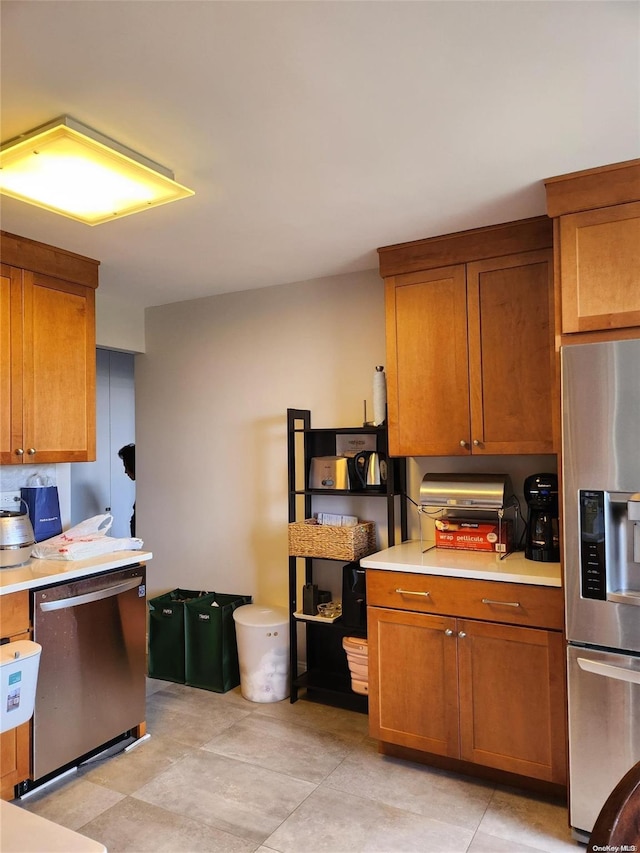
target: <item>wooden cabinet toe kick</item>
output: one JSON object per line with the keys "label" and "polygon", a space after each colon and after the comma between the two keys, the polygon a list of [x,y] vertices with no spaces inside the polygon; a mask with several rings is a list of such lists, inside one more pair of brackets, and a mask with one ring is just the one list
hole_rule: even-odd
{"label": "wooden cabinet toe kick", "polygon": [[564,803],[567,803],[567,786],[565,785],[520,775],[458,759],[452,758],[380,741],[378,745],[378,752],[383,755],[424,764],[444,770],[464,774],[489,781],[496,784],[507,785],[548,795]]}

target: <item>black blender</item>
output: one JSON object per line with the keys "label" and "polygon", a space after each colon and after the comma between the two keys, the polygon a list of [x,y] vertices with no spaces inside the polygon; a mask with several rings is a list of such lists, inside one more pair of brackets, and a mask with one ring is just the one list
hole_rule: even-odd
{"label": "black blender", "polygon": [[525,557],[530,560],[544,562],[560,562],[559,529],[558,478],[555,474],[541,473],[531,475],[524,480],[524,496],[528,505],[528,515],[525,552]]}

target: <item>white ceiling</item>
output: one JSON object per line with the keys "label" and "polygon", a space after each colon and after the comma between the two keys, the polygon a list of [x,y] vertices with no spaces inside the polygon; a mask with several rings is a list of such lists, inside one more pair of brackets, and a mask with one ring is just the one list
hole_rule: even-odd
{"label": "white ceiling", "polygon": [[445,2],[382,0],[296,2],[191,0],[2,0],[1,5],[1,138],[5,140],[65,113],[173,170],[178,181],[196,190],[192,198],[92,228],[3,197],[1,228],[101,260],[101,291],[143,306],[375,268],[379,246],[545,213],[544,177],[640,157],[640,2],[509,2]]}

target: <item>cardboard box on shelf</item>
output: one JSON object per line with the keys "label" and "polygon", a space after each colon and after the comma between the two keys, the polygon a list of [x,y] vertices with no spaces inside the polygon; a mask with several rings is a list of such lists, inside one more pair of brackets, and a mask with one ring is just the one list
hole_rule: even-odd
{"label": "cardboard box on shelf", "polygon": [[506,553],[512,549],[512,526],[509,520],[496,521],[460,519],[438,519],[435,523],[435,537],[436,547],[449,549]]}

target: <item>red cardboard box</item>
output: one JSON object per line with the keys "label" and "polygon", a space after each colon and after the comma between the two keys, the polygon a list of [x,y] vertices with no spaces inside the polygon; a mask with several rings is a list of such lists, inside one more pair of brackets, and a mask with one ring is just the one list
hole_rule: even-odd
{"label": "red cardboard box", "polygon": [[435,536],[436,546],[440,548],[475,551],[506,553],[511,550],[512,542],[511,522],[503,519],[501,529],[498,522],[484,521],[475,521],[459,519],[437,519],[435,523]]}

